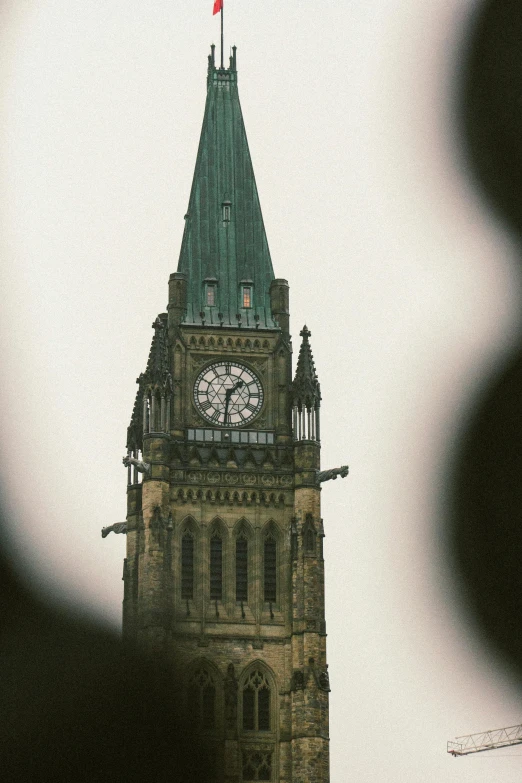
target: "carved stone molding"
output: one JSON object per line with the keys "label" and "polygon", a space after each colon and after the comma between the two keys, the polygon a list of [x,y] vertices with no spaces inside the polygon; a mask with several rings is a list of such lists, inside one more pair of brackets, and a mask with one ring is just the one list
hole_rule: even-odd
{"label": "carved stone molding", "polygon": [[293,477],[289,475],[275,475],[272,473],[238,473],[230,471],[209,470],[193,468],[188,470],[178,469],[174,470],[171,475],[172,481],[174,485],[184,484],[217,486],[217,485],[240,486],[251,487],[258,486],[269,488],[275,488],[280,487],[286,489],[293,487]]}
{"label": "carved stone molding", "polygon": [[171,495],[171,503],[183,505],[188,504],[198,505],[202,503],[209,503],[213,505],[232,506],[249,506],[253,505],[278,508],[285,505],[285,494],[279,491],[272,492],[264,491],[249,491],[233,489],[226,490],[185,487],[173,488]]}

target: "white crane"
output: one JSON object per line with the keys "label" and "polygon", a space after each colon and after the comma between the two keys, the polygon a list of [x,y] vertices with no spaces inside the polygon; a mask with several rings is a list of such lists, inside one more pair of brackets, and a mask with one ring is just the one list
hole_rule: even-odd
{"label": "white crane", "polygon": [[522,724],[494,730],[491,730],[479,733],[456,737],[454,741],[448,741],[447,746],[447,752],[455,757],[519,744],[522,744]]}

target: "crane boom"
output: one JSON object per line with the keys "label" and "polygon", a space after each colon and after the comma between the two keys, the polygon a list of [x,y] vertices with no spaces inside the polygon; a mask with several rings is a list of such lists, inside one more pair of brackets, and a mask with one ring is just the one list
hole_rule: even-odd
{"label": "crane boom", "polygon": [[522,744],[522,724],[518,725],[464,736],[456,737],[454,741],[447,742],[447,752],[455,757],[488,750],[520,744]]}

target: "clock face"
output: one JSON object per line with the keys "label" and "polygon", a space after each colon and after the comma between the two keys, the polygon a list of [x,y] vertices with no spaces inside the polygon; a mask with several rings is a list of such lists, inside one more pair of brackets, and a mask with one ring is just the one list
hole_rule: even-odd
{"label": "clock face", "polygon": [[194,387],[194,401],[199,412],[206,420],[215,425],[236,427],[248,423],[259,413],[263,402],[263,392],[261,383],[253,371],[241,364],[229,362],[218,362],[206,367],[197,377]]}

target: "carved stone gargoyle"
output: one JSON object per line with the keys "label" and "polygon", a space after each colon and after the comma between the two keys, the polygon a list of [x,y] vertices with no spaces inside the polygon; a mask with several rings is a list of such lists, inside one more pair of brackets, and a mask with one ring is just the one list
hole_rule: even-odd
{"label": "carved stone gargoyle", "polygon": [[327,470],[323,471],[317,471],[317,479],[318,483],[320,483],[331,480],[336,480],[339,475],[342,478],[346,477],[349,472],[349,466],[340,466],[342,467]]}
{"label": "carved stone gargoyle", "polygon": [[318,687],[322,690],[329,693],[331,689],[330,686],[328,670],[328,666],[329,665],[325,664],[324,668],[320,668],[316,667],[314,658],[309,658],[309,667],[313,674],[313,676]]}
{"label": "carved stone gargoyle", "polygon": [[122,461],[124,466],[128,467],[131,465],[135,466],[136,470],[141,473],[143,473],[145,477],[149,477],[150,475],[151,468],[150,464],[136,459],[133,457],[125,456]]}
{"label": "carved stone gargoyle", "polygon": [[111,526],[103,527],[101,531],[102,538],[105,538],[109,533],[113,532],[117,534],[127,533],[127,522],[118,522],[120,523],[115,523]]}

